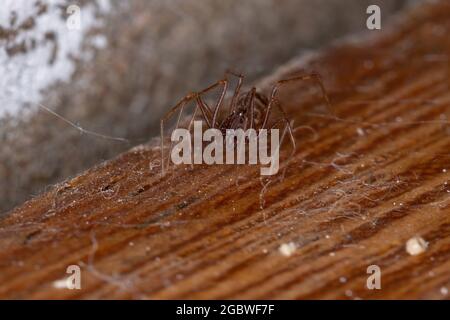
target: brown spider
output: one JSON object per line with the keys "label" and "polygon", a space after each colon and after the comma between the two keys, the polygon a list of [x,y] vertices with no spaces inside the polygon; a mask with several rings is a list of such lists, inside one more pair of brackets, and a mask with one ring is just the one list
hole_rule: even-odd
{"label": "brown spider", "polygon": [[[190,130],[199,108],[208,127],[218,129],[225,135],[227,129],[243,129],[244,131],[250,128],[255,130],[264,129],[271,129],[281,123],[285,123],[284,132],[288,132],[292,145],[294,154],[296,147],[295,140],[290,122],[282,107],[276,98],[277,93],[281,85],[291,82],[306,80],[315,80],[319,85],[328,108],[331,108],[329,99],[319,74],[315,73],[306,74],[278,81],[273,87],[270,95],[267,96],[261,93],[254,87],[247,91],[241,92],[244,76],[227,70],[224,78],[214,84],[199,92],[191,92],[182,99],[172,108],[167,113],[160,121],[161,139],[161,163],[162,173],[164,176],[164,122],[170,119],[175,112],[180,109],[176,124],[178,129],[184,108],[190,101],[195,100],[196,102],[195,108],[189,122],[188,130]],[[223,87],[221,93],[213,109],[211,109],[201,96],[219,87]],[[228,104],[224,101],[229,85],[228,75],[236,76],[238,79],[232,98]],[[281,114],[281,118],[277,119],[269,128],[269,119],[273,106],[277,107]],[[228,108],[228,113],[220,122],[219,115],[221,109],[225,104]]]}

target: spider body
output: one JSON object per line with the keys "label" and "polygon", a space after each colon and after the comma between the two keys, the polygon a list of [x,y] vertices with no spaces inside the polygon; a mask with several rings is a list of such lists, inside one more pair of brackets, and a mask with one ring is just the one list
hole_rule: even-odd
{"label": "spider body", "polygon": [[[175,112],[179,110],[179,113],[176,125],[178,129],[185,106],[194,99],[196,103],[194,111],[189,121],[188,130],[190,130],[199,110],[208,127],[220,130],[225,136],[227,129],[253,129],[257,130],[264,129],[271,129],[281,124],[285,126],[283,132],[288,132],[292,145],[292,154],[295,152],[296,146],[291,124],[281,105],[276,98],[280,87],[286,83],[303,80],[315,80],[320,86],[326,104],[330,109],[330,103],[321,79],[319,75],[315,73],[307,74],[278,81],[272,88],[270,95],[266,95],[257,91],[255,87],[251,88],[250,90],[241,92],[244,77],[242,75],[227,71],[223,79],[199,92],[194,92],[187,95],[177,104],[162,118],[160,123],[161,137],[161,160],[162,174],[164,174],[164,122],[171,118]],[[221,87],[221,93],[213,108],[212,108],[203,100],[203,96],[207,93]],[[225,96],[228,90],[230,75],[239,78],[231,100],[225,102]],[[279,118],[270,120],[271,112],[274,107],[277,108],[280,114]],[[221,122],[219,118],[221,112],[226,112]]]}
{"label": "spider body", "polygon": [[[260,122],[260,119],[255,119],[255,115],[252,111],[252,106],[253,100],[252,91],[248,91],[248,92],[241,94],[237,101],[236,107],[221,123],[218,129],[225,135],[227,129],[241,129],[246,130],[253,119],[253,122]],[[255,91],[255,88],[251,89]],[[262,113],[258,113],[259,115]]]}

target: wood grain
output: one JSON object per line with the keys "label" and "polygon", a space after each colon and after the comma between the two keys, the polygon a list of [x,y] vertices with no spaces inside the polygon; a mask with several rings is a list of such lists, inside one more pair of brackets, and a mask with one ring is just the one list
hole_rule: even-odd
{"label": "wood grain", "polygon": [[[307,71],[317,71],[323,76],[334,110],[326,110],[314,85],[297,83],[282,90],[280,99],[297,127],[295,134],[298,148],[294,157],[287,161],[288,145],[283,149],[285,174],[261,181],[257,166],[213,166],[177,167],[161,178],[157,142],[135,148],[64,183],[18,208],[0,221],[0,298],[133,298],[170,299],[174,298],[353,299],[403,298],[446,299],[446,288],[450,290],[450,90],[450,65],[449,58],[450,6],[446,0],[409,12],[376,35],[342,42],[322,52],[294,61],[260,84],[267,88],[276,80]],[[53,282],[66,277],[65,270],[71,263],[82,266],[82,290],[57,289]],[[405,250],[406,240],[417,235],[423,237],[430,245],[422,255],[410,256]],[[368,265],[378,265],[382,272],[382,290],[366,289]],[[291,242],[297,247],[291,256],[281,255],[279,245]]]}

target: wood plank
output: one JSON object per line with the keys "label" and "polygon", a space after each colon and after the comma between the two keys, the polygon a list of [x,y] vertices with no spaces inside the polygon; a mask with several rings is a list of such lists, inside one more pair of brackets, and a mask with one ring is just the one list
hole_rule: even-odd
{"label": "wood plank", "polygon": [[[283,148],[285,174],[261,181],[258,166],[213,166],[177,167],[164,176],[160,175],[158,141],[135,148],[60,185],[17,208],[0,221],[0,298],[194,298],[285,298],[289,299],[322,298],[354,299],[401,298],[448,299],[450,286],[450,126],[450,66],[449,57],[450,5],[446,0],[430,4],[406,14],[377,35],[343,42],[324,51],[294,61],[260,83],[267,90],[275,80],[314,70],[321,74],[331,98],[333,110],[327,110],[313,85],[296,83],[282,90],[280,100],[297,128],[295,135],[298,147],[295,155],[288,162],[289,146]],[[65,269],[74,263],[82,267],[82,290],[59,289],[54,283],[66,276]],[[405,250],[405,242],[413,236],[420,236],[430,244],[423,254],[411,257]],[[381,267],[381,290],[367,290],[367,268],[370,264]],[[292,242],[296,249],[289,257],[280,253],[279,246]]]}

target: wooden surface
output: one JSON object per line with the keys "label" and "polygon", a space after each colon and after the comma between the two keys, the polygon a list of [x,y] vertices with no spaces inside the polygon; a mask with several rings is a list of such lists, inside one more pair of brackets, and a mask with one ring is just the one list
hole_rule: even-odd
{"label": "wooden surface", "polygon": [[[214,166],[178,167],[161,179],[158,147],[138,147],[79,176],[58,186],[13,211],[0,222],[0,297],[7,298],[353,298],[450,298],[445,293],[450,287],[450,64],[449,60],[450,5],[443,1],[409,13],[389,27],[384,25],[378,36],[344,43],[319,54],[293,62],[264,83],[298,73],[300,69],[315,70],[322,74],[333,104],[333,113],[325,108],[314,86],[299,84],[284,88],[280,99],[295,122],[298,151],[287,167],[284,177],[278,176],[268,181],[260,179],[258,166]],[[82,290],[58,289],[54,282],[65,278],[67,265],[80,264],[82,272]],[[406,241],[417,234],[430,243],[428,249],[420,256],[410,256],[405,250]],[[382,290],[367,290],[366,285],[368,265],[378,265],[381,269]],[[293,242],[297,249],[288,257],[278,251],[281,244]]]}

